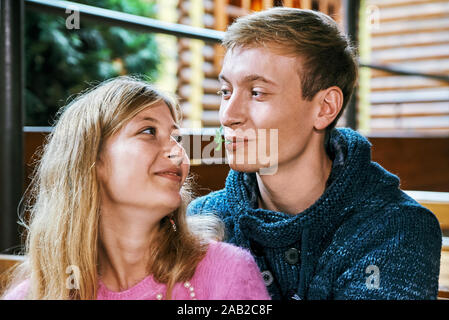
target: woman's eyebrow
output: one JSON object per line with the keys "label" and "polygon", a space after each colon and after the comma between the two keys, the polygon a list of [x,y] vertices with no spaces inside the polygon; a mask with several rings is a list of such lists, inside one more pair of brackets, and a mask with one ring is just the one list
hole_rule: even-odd
{"label": "woman's eyebrow", "polygon": [[[158,124],[162,123],[157,119],[147,116],[137,119],[138,122],[147,121],[153,122],[157,124]],[[172,126],[172,130],[173,129],[179,130],[180,128],[177,124],[173,124]]]}

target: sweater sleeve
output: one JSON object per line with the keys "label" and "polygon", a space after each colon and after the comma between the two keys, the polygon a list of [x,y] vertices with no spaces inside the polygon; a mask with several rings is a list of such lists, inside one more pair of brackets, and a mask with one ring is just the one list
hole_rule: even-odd
{"label": "sweater sleeve", "polygon": [[268,292],[259,269],[251,254],[246,250],[230,244],[222,242],[218,243],[219,249],[219,255],[215,255],[214,260],[218,267],[214,268],[215,280],[214,287],[212,296],[214,300],[272,300]]}
{"label": "sweater sleeve", "polygon": [[399,213],[384,221],[373,221],[372,225],[383,226],[375,232],[367,230],[354,242],[354,246],[359,246],[361,254],[347,263],[337,280],[334,295],[334,299],[386,299],[390,300],[431,299],[436,299],[438,292],[438,283],[441,248],[441,232],[438,221],[426,208],[414,208],[405,213]]}
{"label": "sweater sleeve", "polygon": [[2,299],[5,300],[25,300],[28,293],[29,285],[29,280],[25,280],[17,285],[6,292]]}
{"label": "sweater sleeve", "polygon": [[222,217],[222,209],[225,205],[226,191],[224,189],[212,192],[205,196],[199,197],[195,199],[188,205],[187,210],[187,215],[204,214],[215,214]]}
{"label": "sweater sleeve", "polygon": [[200,197],[198,198],[197,198],[190,203],[187,208],[187,213],[188,217],[190,215],[200,214],[202,213],[202,209],[204,205],[205,199],[205,197]]}

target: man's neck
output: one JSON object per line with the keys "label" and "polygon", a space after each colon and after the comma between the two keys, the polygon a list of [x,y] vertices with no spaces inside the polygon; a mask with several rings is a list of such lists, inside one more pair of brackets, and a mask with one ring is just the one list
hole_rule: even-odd
{"label": "man's neck", "polygon": [[260,194],[259,201],[259,207],[269,210],[282,212],[290,214],[297,214],[302,212],[316,202],[323,193],[332,168],[332,162],[323,147],[314,151],[308,152],[299,158],[286,164],[279,166],[275,175],[256,175]]}

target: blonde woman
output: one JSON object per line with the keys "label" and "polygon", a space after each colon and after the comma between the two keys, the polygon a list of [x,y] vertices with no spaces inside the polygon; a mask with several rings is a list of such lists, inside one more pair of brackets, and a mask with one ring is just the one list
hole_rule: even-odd
{"label": "blonde woman", "polygon": [[26,247],[26,261],[17,267],[12,276],[4,299],[270,299],[258,268],[249,252],[220,241],[224,232],[218,220],[211,215],[186,218],[185,211],[189,196],[186,183],[190,163],[178,140],[180,116],[178,104],[171,98],[157,91],[148,83],[128,77],[120,77],[105,82],[78,97],[65,108],[47,142],[35,176]]}

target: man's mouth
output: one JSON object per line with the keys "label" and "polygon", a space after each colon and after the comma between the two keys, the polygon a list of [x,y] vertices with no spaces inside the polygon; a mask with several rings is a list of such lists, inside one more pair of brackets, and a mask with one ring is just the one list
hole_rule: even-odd
{"label": "man's mouth", "polygon": [[225,137],[225,147],[229,150],[235,150],[239,147],[244,145],[248,143],[249,139],[246,137],[228,136],[229,137]]}
{"label": "man's mouth", "polygon": [[249,141],[247,137],[228,136],[226,137],[225,138],[225,142],[228,143],[245,142]]}

